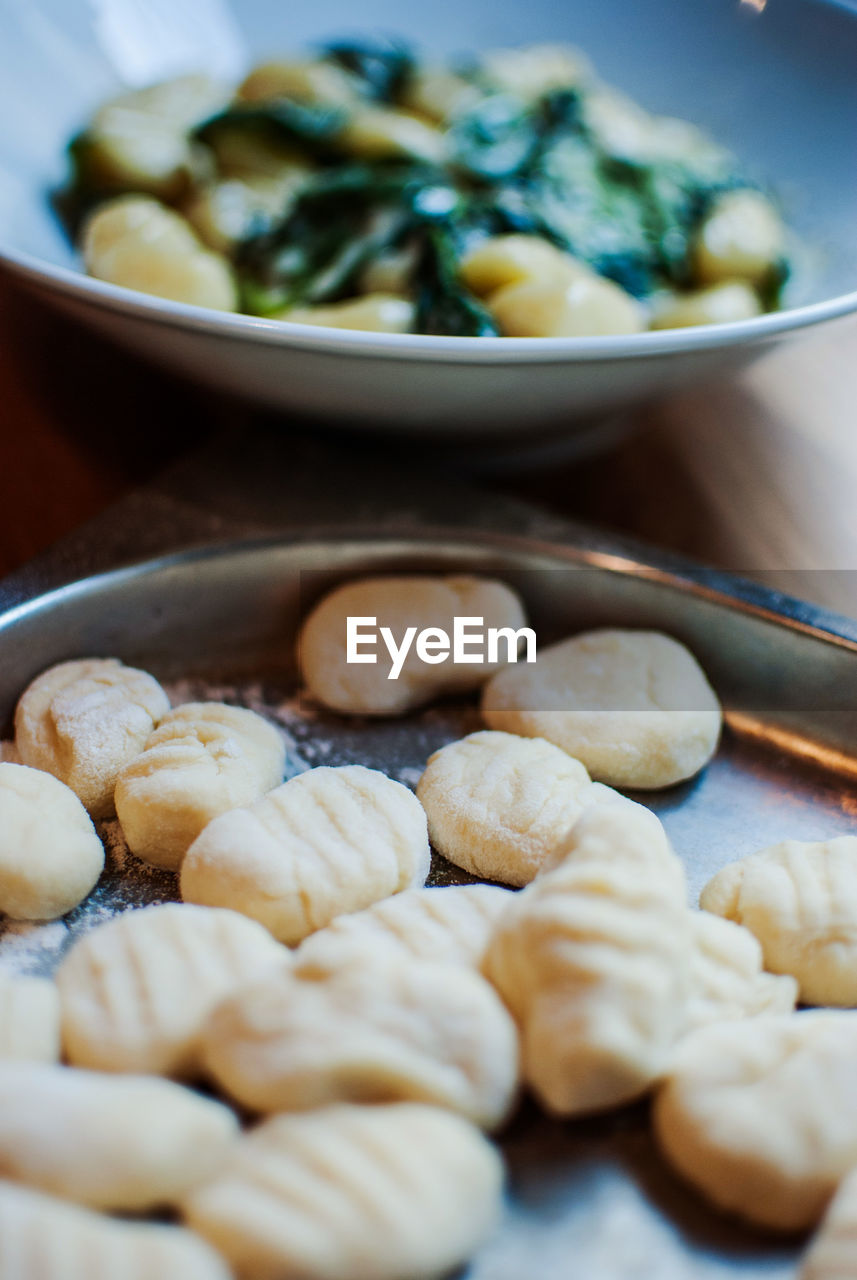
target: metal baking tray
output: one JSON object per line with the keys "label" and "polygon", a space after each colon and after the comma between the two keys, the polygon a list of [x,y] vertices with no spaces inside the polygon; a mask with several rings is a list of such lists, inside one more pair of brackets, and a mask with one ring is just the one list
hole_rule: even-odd
{"label": "metal baking tray", "polygon": [[[74,583],[0,615],[0,736],[9,736],[15,701],[31,677],[55,662],[85,655],[116,656],[150,670],[170,687],[174,698],[219,697],[263,710],[284,728],[291,771],[319,764],[366,763],[414,785],[431,750],[479,726],[475,699],[441,703],[405,719],[380,722],[335,717],[304,703],[295,684],[294,639],[302,613],[325,589],[354,575],[395,570],[472,572],[500,576],[523,593],[541,644],[592,625],[646,626],[664,630],[687,643],[701,661],[727,708],[721,751],[700,777],[664,792],[636,796],[658,812],[687,868],[692,895],[722,863],[784,838],[817,839],[851,831],[857,814],[857,626],[845,619],[724,575],[641,563],[626,554],[550,544],[535,539],[443,530],[399,538],[365,529],[205,548]],[[465,1272],[469,1280],[708,1280],[724,1276],[782,1278],[794,1276],[802,1241],[757,1233],[713,1211],[671,1175],[651,1141],[646,1104],[627,1108],[606,1117],[569,1123],[549,1121],[527,1101],[502,1138],[510,1173],[508,1209],[500,1232]],[[89,900],[63,921],[40,925],[0,924],[0,968],[49,973],[74,937],[120,909],[176,897],[176,877],[145,868],[125,851],[115,822],[102,826],[109,855],[104,875]],[[436,856],[433,883],[468,879]]]}

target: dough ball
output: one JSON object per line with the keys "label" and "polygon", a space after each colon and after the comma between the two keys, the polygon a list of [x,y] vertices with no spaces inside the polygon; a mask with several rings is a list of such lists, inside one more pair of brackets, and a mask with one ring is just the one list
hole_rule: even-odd
{"label": "dough ball", "polygon": [[749,930],[706,911],[692,911],[690,915],[692,942],[690,966],[690,996],[687,1008],[686,1027],[690,1030],[716,1020],[733,1019],[765,1013],[788,1013],[794,1010],[799,988],[793,978],[771,974],[764,970],[761,946]]}
{"label": "dough ball", "polygon": [[0,973],[0,1061],[11,1059],[49,1063],[58,1061],[60,1054],[60,1011],[58,990],[52,981],[36,977],[22,977]]}
{"label": "dough ball", "polygon": [[290,955],[262,926],[235,912],[172,903],[128,911],[80,938],[62,962],[56,976],[62,1003],[63,1038],[66,1055],[73,1064],[105,1071],[191,1076],[197,1071],[199,1042],[205,1022],[217,1004],[245,983],[290,961]]}
{"label": "dough ball", "polygon": [[849,1280],[857,1274],[857,1170],[853,1170],[841,1183],[828,1209],[816,1239],[812,1243],[799,1273],[799,1280]]}
{"label": "dough ball", "polygon": [[96,884],[104,865],[104,849],[88,814],[75,794],[64,784],[48,773],[20,765],[4,763],[0,765],[0,912],[18,920],[46,920],[65,915],[80,903]]}
{"label": "dough ball", "polygon": [[344,1104],[306,1113],[273,1117],[243,1137],[222,1175],[187,1198],[184,1205],[185,1220],[224,1255],[240,1280],[298,1275],[303,1280],[339,1280],[360,1275],[377,1280],[427,1280],[453,1272],[476,1252],[499,1218],[503,1176],[500,1155],[475,1127],[452,1113],[417,1103],[367,1107]]}
{"label": "dough ball", "polygon": [[582,797],[590,781],[585,768],[565,752],[543,739],[522,737],[507,733],[482,731],[445,746],[431,756],[416,792],[428,816],[430,841],[443,856],[469,873],[519,887],[533,879],[547,858],[583,811]]}
{"label": "dough ball", "polygon": [[8,1280],[120,1280],[230,1280],[226,1264],[207,1243],[183,1228],[155,1224],[119,1221],[9,1182],[0,1182],[0,1274]]}
{"label": "dough ball", "polygon": [[[517,1020],[522,1036],[523,1076],[545,1107],[555,1115],[570,1116],[605,1110],[642,1096],[665,1070],[683,1025],[690,947],[690,935],[682,869],[675,855],[667,855],[652,824],[632,812],[607,807],[582,818],[575,829],[580,832],[578,850],[520,892],[502,916],[485,956],[484,970]],[[628,833],[625,846],[614,837],[623,825]]]}
{"label": "dough ball", "polygon": [[377,771],[356,765],[335,768],[319,767],[293,777],[250,809],[235,809],[212,822],[192,846],[182,868],[181,889],[183,900],[209,906],[229,906],[261,922],[281,941],[294,945],[344,912],[357,911],[385,897],[424,883],[430,864],[426,817],[416,797],[405,787]]}
{"label": "dough ball", "polygon": [[663,788],[693,776],[710,760],[717,746],[721,722],[720,705],[698,663],[684,646],[661,633],[629,630],[599,630],[582,634],[541,650],[536,664],[519,664],[495,675],[484,688],[482,713],[490,728],[549,740],[583,763],[593,778],[614,786],[647,789]]}
{"label": "dough ball", "polygon": [[544,862],[540,874],[549,873],[570,860],[628,865],[641,870],[653,864],[658,874],[665,874],[674,879],[680,893],[685,893],[685,878],[682,864],[676,857],[664,828],[656,814],[644,806],[599,783],[592,783],[581,792],[582,813]]}
{"label": "dough ball", "polygon": [[296,973],[304,967],[319,969],[334,968],[350,959],[356,947],[371,945],[374,949],[385,948],[391,965],[410,958],[479,967],[494,926],[513,896],[511,891],[495,885],[471,884],[406,890],[361,911],[339,916],[326,927],[312,934],[302,942],[295,955]]}
{"label": "dough ball", "polygon": [[816,1011],[715,1023],[690,1035],[677,1050],[670,1076],[657,1096],[654,1113],[655,1131],[660,1147],[675,1169],[719,1208],[742,1216],[759,1225],[785,1231],[805,1230],[819,1220],[840,1179],[857,1163],[857,1095],[854,1088],[854,1065],[857,1060],[857,1016],[848,1013]]}
{"label": "dough ball", "polygon": [[518,1046],[515,1025],[490,985],[476,972],[456,966],[404,959],[392,966],[386,953],[374,953],[372,945],[354,950],[350,962],[331,972],[277,973],[244,988],[222,1004],[208,1023],[204,1061],[215,1080],[242,1104],[260,1111],[305,1110],[339,1101],[369,1102],[420,1101],[455,1109],[480,1126],[494,1128],[506,1118],[514,1100],[518,1076]]}
{"label": "dough ball", "polygon": [[[336,589],[317,604],[305,622],[299,640],[299,664],[307,689],[321,704],[341,713],[377,716],[400,715],[445,694],[475,689],[494,671],[506,664],[506,645],[498,646],[503,661],[465,664],[453,662],[451,656],[438,663],[423,662],[412,644],[398,678],[388,679],[392,662],[379,632],[382,627],[390,628],[398,647],[408,629],[439,628],[452,637],[454,617],[482,617],[485,627],[521,629],[526,622],[521,600],[507,585],[488,579],[458,576],[454,577],[393,577],[357,580]],[[346,662],[346,629],[348,617],[375,618],[374,628],[378,640],[375,648],[360,647],[361,656],[376,655],[376,664],[358,664]]]}
{"label": "dough ball", "polygon": [[725,866],[706,884],[699,902],[704,909],[744,925],[755,935],[762,947],[766,967],[775,973],[792,975],[799,981],[801,1002],[823,1005],[857,1006],[857,837],[846,836],[815,843],[787,841]]}
{"label": "dough ball", "polygon": [[282,780],[285,763],[285,746],[277,729],[253,711],[214,702],[185,704],[168,713],[146,742],[144,751],[121,772],[115,791],[116,809],[127,844],[134,854],[155,866],[177,871],[189,846],[214,817],[238,806],[253,803]]}
{"label": "dough ball", "polygon": [[231,1110],[166,1080],[142,1076],[112,1076],[60,1066],[0,1062],[0,1175],[95,1208],[136,1212],[169,1206],[205,1179],[215,1176],[236,1137],[238,1126]]}
{"label": "dough ball", "polygon": [[160,685],[148,673],[125,666],[116,659],[93,659],[67,662],[51,668],[30,683],[18,702],[15,719],[16,743],[21,763],[53,774],[72,789],[95,819],[114,815],[114,792],[119,772],[140,754],[154,728],[169,709],[169,700]]}

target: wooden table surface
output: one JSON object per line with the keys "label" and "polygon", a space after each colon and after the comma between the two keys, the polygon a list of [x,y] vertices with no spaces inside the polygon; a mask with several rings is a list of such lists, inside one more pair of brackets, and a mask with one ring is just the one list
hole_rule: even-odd
{"label": "wooden table surface", "polygon": [[[857,616],[857,515],[857,319],[833,324],[763,360],[743,377],[679,394],[639,415],[636,430],[607,453],[587,460],[496,471],[488,482],[564,514],[630,533],[709,563],[759,577],[787,591]],[[215,398],[149,367],[55,315],[6,282],[0,282],[0,576],[11,571],[223,426],[260,421],[251,410]]]}

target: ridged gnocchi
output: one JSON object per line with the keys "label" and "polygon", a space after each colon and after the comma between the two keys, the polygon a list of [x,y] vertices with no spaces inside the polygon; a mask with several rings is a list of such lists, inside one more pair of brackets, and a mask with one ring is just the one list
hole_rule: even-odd
{"label": "ridged gnocchi", "polygon": [[67,1058],[74,1065],[110,1072],[133,1072],[188,1077],[198,1073],[200,1042],[205,1024],[217,1004],[245,984],[289,962],[289,953],[261,926],[236,912],[171,903],[124,913],[80,938],[61,962],[56,978],[62,1003],[63,1044]]}
{"label": "ridged gnocchi", "polygon": [[690,964],[690,992],[686,1013],[686,1027],[690,1030],[716,1020],[726,1020],[766,1013],[788,1013],[794,1010],[798,994],[798,983],[791,977],[772,974],[764,970],[762,948],[748,929],[706,911],[692,911],[690,917],[692,941]]}
{"label": "ridged gnocchi", "polygon": [[190,848],[181,871],[182,899],[208,906],[229,906],[260,921],[281,941],[294,945],[344,912],[357,911],[389,895],[423,884],[431,866],[426,819],[420,803],[407,788],[376,771],[358,765],[336,768],[320,767],[295,776],[249,809],[235,809],[210,823]]}
{"label": "ridged gnocchi", "polygon": [[127,845],[134,854],[157,867],[177,871],[190,845],[213,818],[229,810],[255,801],[282,781],[285,764],[285,749],[282,737],[274,726],[252,711],[215,702],[185,704],[169,712],[147,740],[143,751],[120,772],[115,792],[116,810]]}
{"label": "ridged gnocchi", "polygon": [[114,792],[119,771],[140,753],[153,730],[170,708],[168,698],[156,680],[146,672],[126,666],[116,659],[85,659],[58,664],[35,678],[20,697],[15,714],[16,744],[20,763],[53,774],[73,790],[94,819],[109,817],[114,813]]}
{"label": "ridged gnocchi", "polygon": [[516,1026],[491,986],[474,970],[404,958],[391,966],[389,955],[363,943],[338,969],[316,971],[306,964],[296,974],[284,969],[241,989],[214,1012],[206,1029],[204,1055],[209,1074],[239,1103],[259,1111],[307,1110],[340,1101],[363,1102],[418,1101],[451,1108],[482,1127],[495,1128],[507,1117],[515,1097],[518,1078],[518,1048]]}
{"label": "ridged gnocchi", "polygon": [[0,767],[0,911],[17,920],[50,920],[65,915],[85,899],[97,882],[104,865],[104,850],[91,819],[75,793],[51,774],[22,765],[2,763]]}
{"label": "ridged gnocchi", "polygon": [[0,972],[0,1060],[18,1060],[49,1063],[57,1062],[60,1055],[60,1009],[58,992],[54,982],[44,978],[13,975]]}
{"label": "ridged gnocchi", "polygon": [[721,723],[720,705],[695,657],[681,644],[660,632],[607,629],[587,632],[540,650],[536,664],[511,667],[493,676],[483,690],[482,715],[490,728],[549,740],[582,762],[593,778],[614,786],[650,789],[664,788],[694,775],[708,762],[717,747]]}
{"label": "ridged gnocchi", "polygon": [[185,1199],[182,1212],[188,1224],[223,1254],[240,1280],[294,1276],[306,1280],[335,1280],[362,1275],[377,1280],[427,1280],[444,1276],[463,1264],[489,1236],[499,1215],[503,1178],[500,1156],[475,1128],[454,1114],[425,1105],[406,1103],[368,1107],[343,1104],[306,1113],[274,1116],[243,1137],[223,1173]]}

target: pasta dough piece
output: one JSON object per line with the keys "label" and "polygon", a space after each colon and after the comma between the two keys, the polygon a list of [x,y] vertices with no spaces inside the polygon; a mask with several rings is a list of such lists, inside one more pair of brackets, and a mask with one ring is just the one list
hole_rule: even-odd
{"label": "pasta dough piece", "polygon": [[716,1205],[773,1230],[803,1230],[817,1222],[841,1178],[857,1163],[857,1096],[854,1089],[854,1064],[857,1059],[857,1014],[815,1011],[714,1023],[690,1035],[677,1050],[669,1078],[657,1096],[654,1112],[655,1132],[661,1148],[676,1170]]}
{"label": "pasta dough piece", "polygon": [[160,685],[147,673],[131,668],[114,659],[91,659],[64,663],[47,670],[28,686],[18,703],[15,720],[17,744],[21,763],[53,774],[72,789],[95,819],[114,815],[114,791],[119,771],[141,753],[152,731],[169,709],[169,700]]}
{"label": "pasta dough piece", "polygon": [[578,1115],[611,1108],[643,1095],[664,1071],[684,1023],[690,936],[682,867],[648,820],[618,806],[604,806],[584,815],[574,829],[578,843],[562,863],[520,892],[503,915],[486,953],[484,970],[518,1021],[522,1035],[523,1075],[547,1110],[559,1115]]}
{"label": "pasta dough piece", "polygon": [[0,1175],[95,1208],[142,1211],[172,1204],[182,1195],[217,1172],[237,1134],[237,1120],[229,1109],[168,1081],[147,1076],[109,1075],[68,1067],[3,1061],[0,1065]]}
{"label": "pasta dough piece", "polygon": [[494,676],[483,690],[482,713],[490,728],[548,739],[582,762],[594,779],[616,786],[652,789],[665,787],[692,776],[706,764],[716,749],[721,723],[720,706],[699,665],[686,648],[666,635],[649,631],[601,630],[581,634],[540,651],[536,664],[510,668]]}
{"label": "pasta dough piece", "polygon": [[227,811],[254,802],[281,782],[285,765],[285,744],[275,727],[252,711],[215,702],[185,704],[168,713],[146,743],[144,751],[121,772],[115,791],[116,809],[128,847],[137,856],[158,867],[177,871],[189,846],[212,819]]}
{"label": "pasta dough piece", "polygon": [[693,911],[690,916],[692,936],[690,967],[690,995],[686,1016],[686,1027],[690,1030],[716,1020],[733,1019],[765,1013],[788,1013],[794,1010],[799,987],[794,979],[765,972],[761,947],[749,930],[705,911]]}
{"label": "pasta dough piece", "polygon": [[242,1104],[261,1111],[304,1110],[338,1101],[372,1102],[419,1101],[455,1109],[480,1126],[494,1128],[510,1113],[518,1078],[518,1046],[515,1025],[490,985],[476,972],[456,966],[403,959],[392,966],[386,953],[374,953],[371,945],[353,951],[350,961],[335,971],[291,973],[285,970],[242,989],[219,1007],[207,1025],[205,1063],[217,1082]]}
{"label": "pasta dough piece", "polygon": [[229,906],[260,921],[281,941],[294,945],[344,912],[358,910],[392,894],[424,883],[431,863],[425,815],[418,801],[408,789],[377,771],[358,766],[315,768],[290,779],[251,808],[234,810],[213,821],[191,847],[181,871],[182,899],[208,906]]}
{"label": "pasta dough piece", "polygon": [[[302,628],[299,643],[299,664],[308,690],[321,704],[341,713],[384,716],[402,714],[446,693],[474,689],[504,663],[455,664],[450,657],[439,663],[424,663],[412,644],[397,679],[387,679],[392,665],[380,638],[377,647],[377,664],[355,664],[346,662],[346,626],[348,617],[375,617],[377,628],[388,627],[400,646],[408,629],[438,628],[451,636],[455,617],[482,617],[485,627],[508,628],[515,633],[525,625],[524,609],[517,595],[505,584],[489,579],[459,576],[455,577],[383,577],[353,581],[332,591],[313,609]],[[517,653],[517,641],[512,642],[512,650]]]}
{"label": "pasta dough piece", "polygon": [[785,842],[723,867],[706,885],[699,900],[703,909],[745,925],[761,943],[766,967],[776,973],[793,975],[799,982],[801,1000],[809,1004],[857,1006],[857,837],[846,836],[819,843]]}
{"label": "pasta dough piece", "polygon": [[442,748],[431,756],[417,788],[417,795],[428,815],[430,842],[449,861],[473,874],[517,886],[530,882],[583,811],[582,798],[591,782],[584,766],[559,748],[540,738],[525,738],[501,732],[482,731]]}
{"label": "pasta dough piece", "polygon": [[98,880],[104,865],[104,850],[92,822],[78,798],[68,787],[50,774],[21,765],[2,763],[0,767],[0,911],[15,919],[48,920],[68,913],[85,898]]}
{"label": "pasta dough piece", "polygon": [[676,892],[683,898],[686,892],[684,869],[674,852],[662,823],[652,811],[602,784],[594,783],[582,792],[583,814],[556,846],[550,858],[546,860],[541,874],[545,875],[570,862],[593,862],[603,866],[610,865],[626,866],[633,871],[644,871],[651,868],[656,876],[664,876],[672,881]]}
{"label": "pasta dough piece", "polygon": [[20,759],[16,745],[13,741],[0,741],[0,763],[20,763]]}
{"label": "pasta dough piece", "polygon": [[58,991],[54,983],[44,978],[15,976],[0,972],[0,1061],[11,1059],[49,1063],[58,1061],[60,1053],[60,1012]]}
{"label": "pasta dough piece", "polygon": [[201,1280],[231,1280],[226,1264],[205,1241],[180,1227],[118,1221],[9,1182],[0,1182],[0,1274],[7,1280],[120,1280]]}
{"label": "pasta dough piece", "polygon": [[188,1223],[224,1255],[240,1280],[280,1280],[291,1275],[306,1280],[342,1280],[346,1277],[380,1280],[438,1280],[464,1263],[490,1234],[499,1215],[503,1177],[501,1157],[473,1126],[454,1114],[425,1105],[406,1103],[371,1107],[340,1105],[307,1113],[273,1117],[242,1138],[222,1176],[187,1197],[182,1210]]}
{"label": "pasta dough piece", "polygon": [[411,889],[381,901],[362,911],[339,916],[326,927],[312,934],[302,942],[295,956],[295,971],[300,972],[305,965],[315,969],[335,968],[353,955],[355,947],[366,945],[387,950],[391,964],[410,958],[479,967],[494,925],[513,897],[511,891],[495,885],[474,884]]}
{"label": "pasta dough piece", "polygon": [[805,1257],[799,1275],[799,1280],[851,1280],[857,1273],[857,1170],[853,1170],[840,1185],[827,1211],[818,1234]]}
{"label": "pasta dough piece", "polygon": [[198,1046],[205,1023],[217,1004],[245,983],[289,962],[290,956],[261,926],[236,912],[171,903],[127,912],[82,937],[64,959],[56,975],[62,1002],[64,1047],[68,1058],[75,1065],[107,1071],[193,1076],[198,1067]]}

